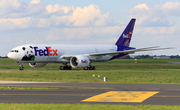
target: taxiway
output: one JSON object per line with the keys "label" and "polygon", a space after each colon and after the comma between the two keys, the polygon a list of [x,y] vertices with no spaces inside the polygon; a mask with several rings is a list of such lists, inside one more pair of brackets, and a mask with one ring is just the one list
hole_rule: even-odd
{"label": "taxiway", "polygon": [[147,104],[156,105],[180,105],[180,85],[174,84],[130,84],[108,83],[58,83],[36,82],[15,82],[13,81],[9,82],[4,81],[0,81],[0,86],[19,87],[50,87],[59,88],[57,89],[26,89],[10,90],[6,89],[4,90],[0,90],[0,103],[60,103],[58,104],[67,103],[71,104],[78,103],[84,103],[95,104],[99,103],[104,104],[130,104],[135,105],[140,104],[149,105]]}

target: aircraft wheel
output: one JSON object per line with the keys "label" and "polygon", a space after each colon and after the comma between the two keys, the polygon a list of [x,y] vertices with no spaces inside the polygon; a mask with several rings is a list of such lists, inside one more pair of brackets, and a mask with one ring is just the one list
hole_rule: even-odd
{"label": "aircraft wheel", "polygon": [[70,66],[68,66],[68,70],[72,70],[72,67]]}
{"label": "aircraft wheel", "polygon": [[95,67],[93,65],[92,70],[95,70]]}
{"label": "aircraft wheel", "polygon": [[66,70],[66,66],[63,66],[63,70]]}
{"label": "aircraft wheel", "polygon": [[63,66],[60,66],[60,70],[63,70]]}
{"label": "aircraft wheel", "polygon": [[60,70],[72,70],[72,67],[70,66],[60,66]]}
{"label": "aircraft wheel", "polygon": [[91,65],[89,68],[88,66],[88,70],[92,70],[92,69]]}
{"label": "aircraft wheel", "polygon": [[24,70],[24,67],[19,67],[19,70]]}
{"label": "aircraft wheel", "polygon": [[95,66],[90,67],[92,66],[83,68],[83,70],[95,70],[96,69]]}
{"label": "aircraft wheel", "polygon": [[86,67],[86,70],[89,70],[89,67]]}

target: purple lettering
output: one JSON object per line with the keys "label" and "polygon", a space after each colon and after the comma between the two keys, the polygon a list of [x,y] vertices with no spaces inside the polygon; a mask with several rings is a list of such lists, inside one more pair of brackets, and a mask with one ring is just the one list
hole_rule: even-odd
{"label": "purple lettering", "polygon": [[37,56],[37,55],[38,49],[37,51],[38,47],[34,47],[35,52],[35,56]]}
{"label": "purple lettering", "polygon": [[41,48],[39,51],[39,56],[43,56],[44,54],[44,52]]}
{"label": "purple lettering", "polygon": [[35,52],[35,56],[38,56],[39,53],[39,56],[58,56],[57,51],[59,50],[54,50],[50,48],[52,47],[45,47],[44,51],[43,49],[38,49],[38,47],[34,47]]}
{"label": "purple lettering", "polygon": [[48,56],[48,50],[46,46],[46,49],[44,51],[44,56]]}
{"label": "purple lettering", "polygon": [[81,63],[88,63],[88,61],[86,60],[82,61],[84,60],[81,60]]}

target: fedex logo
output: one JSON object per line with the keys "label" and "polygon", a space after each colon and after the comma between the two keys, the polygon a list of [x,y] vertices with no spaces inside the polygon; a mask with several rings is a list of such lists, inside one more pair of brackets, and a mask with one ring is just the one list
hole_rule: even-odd
{"label": "fedex logo", "polygon": [[86,60],[82,61],[84,60],[81,60],[81,63],[88,63],[88,61]]}
{"label": "fedex logo", "polygon": [[39,56],[58,56],[57,52],[58,50],[51,49],[51,47],[44,47],[47,49],[41,50],[43,49],[38,49],[38,47],[34,47],[35,52],[35,56],[37,56],[39,53]]}
{"label": "fedex logo", "polygon": [[123,38],[131,38],[131,37],[128,33],[127,35],[123,34]]}

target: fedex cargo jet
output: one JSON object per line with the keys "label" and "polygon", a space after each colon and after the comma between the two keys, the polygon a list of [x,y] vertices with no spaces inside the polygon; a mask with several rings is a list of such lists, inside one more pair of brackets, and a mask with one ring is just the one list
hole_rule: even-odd
{"label": "fedex cargo jet", "polygon": [[[126,55],[132,53],[142,51],[160,50],[165,49],[170,49],[168,48],[158,48],[158,46],[154,47],[150,47],[137,49],[133,47],[129,47],[133,32],[133,30],[135,23],[136,19],[131,19],[131,20],[117,41],[114,45],[96,44],[28,44],[19,46],[12,49],[8,54],[8,58],[12,59],[20,64],[20,70],[24,70],[23,65],[23,63],[28,63],[32,67],[42,67],[44,66],[48,63],[60,63],[64,64],[64,66],[60,66],[60,70],[71,70],[73,66],[73,68],[82,68],[85,70],[95,70],[95,67],[90,65],[93,62],[102,62],[112,60]],[[68,64],[69,62],[71,66],[66,65]]]}

